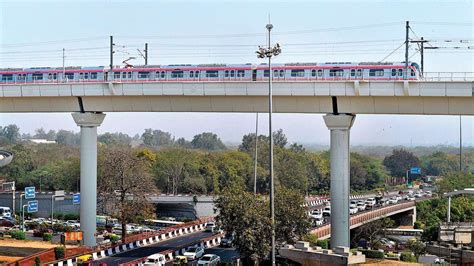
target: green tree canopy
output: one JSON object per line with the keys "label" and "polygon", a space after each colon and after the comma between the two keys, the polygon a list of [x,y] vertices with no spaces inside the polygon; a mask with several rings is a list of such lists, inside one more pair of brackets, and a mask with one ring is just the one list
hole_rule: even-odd
{"label": "green tree canopy", "polygon": [[191,144],[194,149],[215,150],[222,150],[226,149],[226,147],[221,140],[216,134],[209,132],[204,132],[202,133],[194,136],[192,142],[191,140]]}
{"label": "green tree canopy", "polygon": [[414,154],[403,149],[396,149],[392,151],[392,154],[384,158],[383,164],[390,172],[391,176],[401,177],[405,176],[407,171],[412,167],[421,167],[419,158],[414,155]]}

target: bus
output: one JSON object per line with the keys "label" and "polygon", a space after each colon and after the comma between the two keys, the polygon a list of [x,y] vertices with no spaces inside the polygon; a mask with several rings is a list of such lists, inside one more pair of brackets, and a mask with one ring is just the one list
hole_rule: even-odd
{"label": "bus", "polygon": [[12,216],[10,207],[1,207],[0,205],[0,218],[11,218]]}
{"label": "bus", "polygon": [[145,220],[145,225],[146,225],[150,228],[155,230],[159,230],[167,227],[172,226],[183,224],[183,222],[174,221],[164,220],[160,220],[149,219]]}

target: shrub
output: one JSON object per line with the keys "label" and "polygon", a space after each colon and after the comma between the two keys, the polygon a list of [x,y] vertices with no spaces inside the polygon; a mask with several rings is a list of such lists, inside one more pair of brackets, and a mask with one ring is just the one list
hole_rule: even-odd
{"label": "shrub", "polygon": [[323,249],[329,249],[329,240],[325,239],[326,240],[318,240],[316,241],[316,245],[321,247]]}
{"label": "shrub", "polygon": [[65,252],[65,250],[63,246],[59,246],[54,248],[55,258],[57,260],[64,258]]}
{"label": "shrub", "polygon": [[312,234],[309,233],[304,236],[303,236],[302,240],[310,243],[311,246],[316,246],[318,240],[316,235]]}
{"label": "shrub", "polygon": [[79,219],[79,215],[74,213],[66,213],[68,214],[64,214],[64,220],[77,220]]}
{"label": "shrub", "polygon": [[53,216],[54,214],[53,218],[55,219],[62,220],[64,216],[64,214],[62,213],[54,213]]}
{"label": "shrub", "polygon": [[42,237],[43,239],[43,241],[51,241],[53,236],[51,233],[44,233]]}
{"label": "shrub", "polygon": [[384,252],[377,250],[362,250],[362,252],[367,258],[371,258],[382,259],[384,258]]}
{"label": "shrub", "polygon": [[120,238],[118,235],[114,234],[113,234],[109,236],[110,241],[113,243],[117,243]]}
{"label": "shrub", "polygon": [[414,229],[424,229],[424,227],[425,227],[423,223],[419,221],[415,221],[414,225]]}
{"label": "shrub", "polygon": [[35,261],[34,265],[36,266],[40,266],[41,264],[40,265],[40,261],[39,257],[35,257]]}
{"label": "shrub", "polygon": [[417,262],[416,257],[410,252],[403,252],[402,254],[401,252],[400,260],[406,262]]}
{"label": "shrub", "polygon": [[18,240],[25,240],[26,238],[25,232],[24,232],[20,230],[14,230],[10,232],[11,237]]}

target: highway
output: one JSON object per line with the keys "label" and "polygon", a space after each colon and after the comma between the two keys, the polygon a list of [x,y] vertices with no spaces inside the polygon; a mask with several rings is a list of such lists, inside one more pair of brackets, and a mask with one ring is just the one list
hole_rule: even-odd
{"label": "highway", "polygon": [[184,246],[182,245],[190,244],[203,238],[209,237],[213,234],[209,232],[198,232],[159,242],[158,243],[135,249],[108,257],[98,261],[108,264],[106,265],[116,265],[154,254],[165,250],[178,248]]}

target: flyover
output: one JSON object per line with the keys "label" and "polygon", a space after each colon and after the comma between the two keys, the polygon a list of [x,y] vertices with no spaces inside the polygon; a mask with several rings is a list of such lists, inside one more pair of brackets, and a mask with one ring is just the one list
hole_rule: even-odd
{"label": "flyover", "polygon": [[[81,226],[84,232],[84,245],[95,246],[94,234],[95,230],[97,171],[97,127],[101,125],[105,117],[104,112],[267,112],[268,86],[267,81],[216,81],[182,82],[172,81],[160,82],[148,80],[135,80],[130,82],[113,81],[92,83],[88,82],[16,84],[0,85],[0,112],[72,112],[73,119],[81,129]],[[273,87],[274,113],[325,113],[324,120],[330,132],[331,194],[333,234],[331,238],[331,246],[349,246],[349,187],[349,149],[350,131],[355,119],[355,114],[409,114],[432,115],[474,115],[474,82],[471,76],[458,80],[393,80],[379,81],[357,80],[291,80],[275,81]]]}
{"label": "flyover", "polygon": [[450,223],[451,221],[451,197],[453,196],[467,194],[474,195],[474,188],[466,188],[462,190],[456,190],[452,192],[445,193],[444,192],[443,197],[448,197],[448,201],[447,218],[447,223]]}

